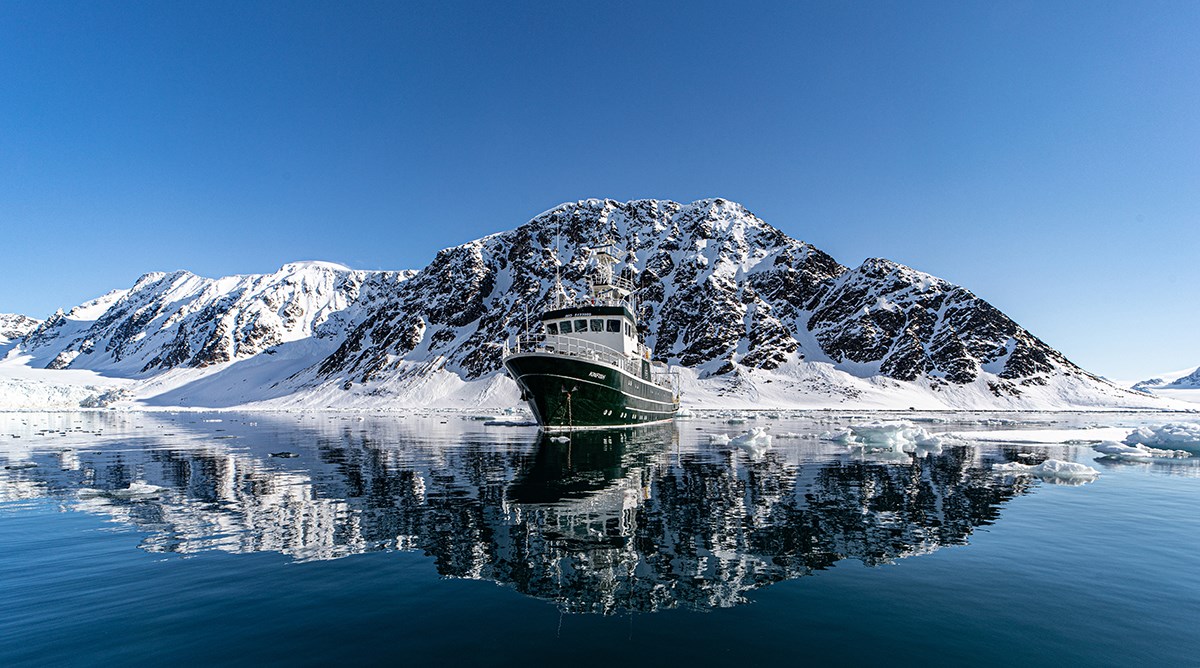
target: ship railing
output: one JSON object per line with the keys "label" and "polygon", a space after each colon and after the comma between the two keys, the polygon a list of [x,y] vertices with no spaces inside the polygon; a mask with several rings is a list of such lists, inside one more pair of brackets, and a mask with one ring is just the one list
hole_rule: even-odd
{"label": "ship railing", "polygon": [[627,293],[631,293],[635,291],[636,287],[630,279],[624,276],[606,276],[602,277],[589,278],[587,282],[588,286],[589,292],[593,292],[607,288],[615,288],[623,291]]}
{"label": "ship railing", "polygon": [[632,303],[630,299],[626,298],[607,298],[587,297],[571,298],[568,297],[556,299],[554,303],[554,308],[569,308],[587,306],[605,306],[624,307],[632,309]]}
{"label": "ship railing", "polygon": [[[509,352],[545,352],[566,355],[603,363],[619,368],[636,377],[641,377],[641,359],[632,359],[618,350],[587,340],[561,335],[524,335],[517,338],[515,346],[509,348]],[[651,382],[668,387],[663,378],[655,378],[662,373],[651,373]]]}

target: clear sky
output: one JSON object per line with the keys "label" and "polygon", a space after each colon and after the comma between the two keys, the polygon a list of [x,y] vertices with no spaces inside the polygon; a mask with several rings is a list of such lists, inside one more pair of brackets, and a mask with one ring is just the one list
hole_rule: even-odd
{"label": "clear sky", "polygon": [[1144,2],[542,2],[6,2],[0,8],[0,309],[40,317],[132,282],[145,271],[187,269],[206,276],[273,271],[288,260],[325,259],[364,269],[421,268],[438,249],[518,225],[560,202],[590,197],[694,199],[717,196],[739,201],[768,222],[854,266],[867,257],[885,256],[966,286],[1089,370],[1119,378],[1200,365],[1200,2]]}

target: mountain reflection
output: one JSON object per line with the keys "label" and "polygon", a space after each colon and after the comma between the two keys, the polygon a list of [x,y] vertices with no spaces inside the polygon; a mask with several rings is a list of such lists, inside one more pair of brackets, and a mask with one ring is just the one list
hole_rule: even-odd
{"label": "mountain reflection", "polygon": [[994,522],[1003,503],[1024,490],[1025,482],[992,476],[973,448],[963,446],[901,464],[857,461],[845,454],[777,448],[753,458],[729,446],[682,446],[675,425],[574,434],[568,443],[541,437],[531,444],[460,441],[452,447],[380,438],[366,431],[319,436],[296,459],[280,459],[210,444],[49,453],[37,468],[0,472],[0,499],[52,497],[132,525],[144,532],[143,550],[168,553],[275,551],[299,560],[330,559],[374,550],[417,549],[432,557],[440,575],[491,580],[574,611],[610,613],[681,607],[699,609],[737,605],[756,587],[813,573],[850,557],[871,566],[965,542],[975,527]]}

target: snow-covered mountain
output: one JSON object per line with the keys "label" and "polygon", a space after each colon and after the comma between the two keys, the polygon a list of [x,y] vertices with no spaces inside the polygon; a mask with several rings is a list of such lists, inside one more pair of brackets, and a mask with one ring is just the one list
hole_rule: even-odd
{"label": "snow-covered mountain", "polygon": [[1200,368],[1196,368],[1166,373],[1132,384],[1131,389],[1145,394],[1192,403],[1200,403]]}
{"label": "snow-covered mountain", "polygon": [[411,274],[407,272],[364,272],[325,262],[299,262],[286,265],[273,274],[233,276],[217,279],[204,278],[185,271],[145,273],[129,290],[113,292],[66,312],[58,311],[28,335],[23,348],[51,369],[84,368],[135,377],[179,367],[203,368],[273,352],[274,346],[304,340],[337,341],[345,330],[347,313],[352,306],[371,306],[378,290],[388,291]]}
{"label": "snow-covered mountain", "polygon": [[593,259],[587,249],[611,238],[628,251],[639,289],[645,337],[659,358],[680,368],[686,404],[966,408],[1162,407],[1162,400],[1120,388],[1077,367],[985,301],[961,287],[888,260],[872,259],[849,269],[812,245],[791,238],[733,202],[712,198],[687,204],[658,200],[587,200],[559,205],[519,227],[440,252],[429,266],[416,272],[364,272],[326,263],[294,263],[273,274],[207,279],[185,272],[146,274],[132,286],[49,318],[28,334],[10,358],[53,369],[86,369],[134,380],[133,393],[149,403],[164,405],[352,406],[516,404],[515,386],[499,372],[503,341],[518,334],[549,301],[556,268],[570,291],[582,292]]}
{"label": "snow-covered mountain", "polygon": [[1200,367],[1188,374],[1176,379],[1167,384],[1166,387],[1170,388],[1185,389],[1200,389]]}
{"label": "snow-covered mountain", "polygon": [[21,338],[25,336],[39,325],[41,321],[24,315],[16,314],[0,313],[0,345],[6,344],[11,340]]}

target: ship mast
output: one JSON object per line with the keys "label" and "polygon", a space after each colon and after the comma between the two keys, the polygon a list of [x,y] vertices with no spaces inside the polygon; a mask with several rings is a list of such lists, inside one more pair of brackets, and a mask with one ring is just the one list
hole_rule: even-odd
{"label": "ship mast", "polygon": [[631,296],[633,292],[633,283],[629,278],[616,274],[613,267],[621,262],[617,257],[624,252],[615,246],[610,239],[606,239],[604,245],[592,249],[596,262],[596,269],[589,286],[591,295],[594,299],[605,302],[627,303],[633,311],[633,302]]}

